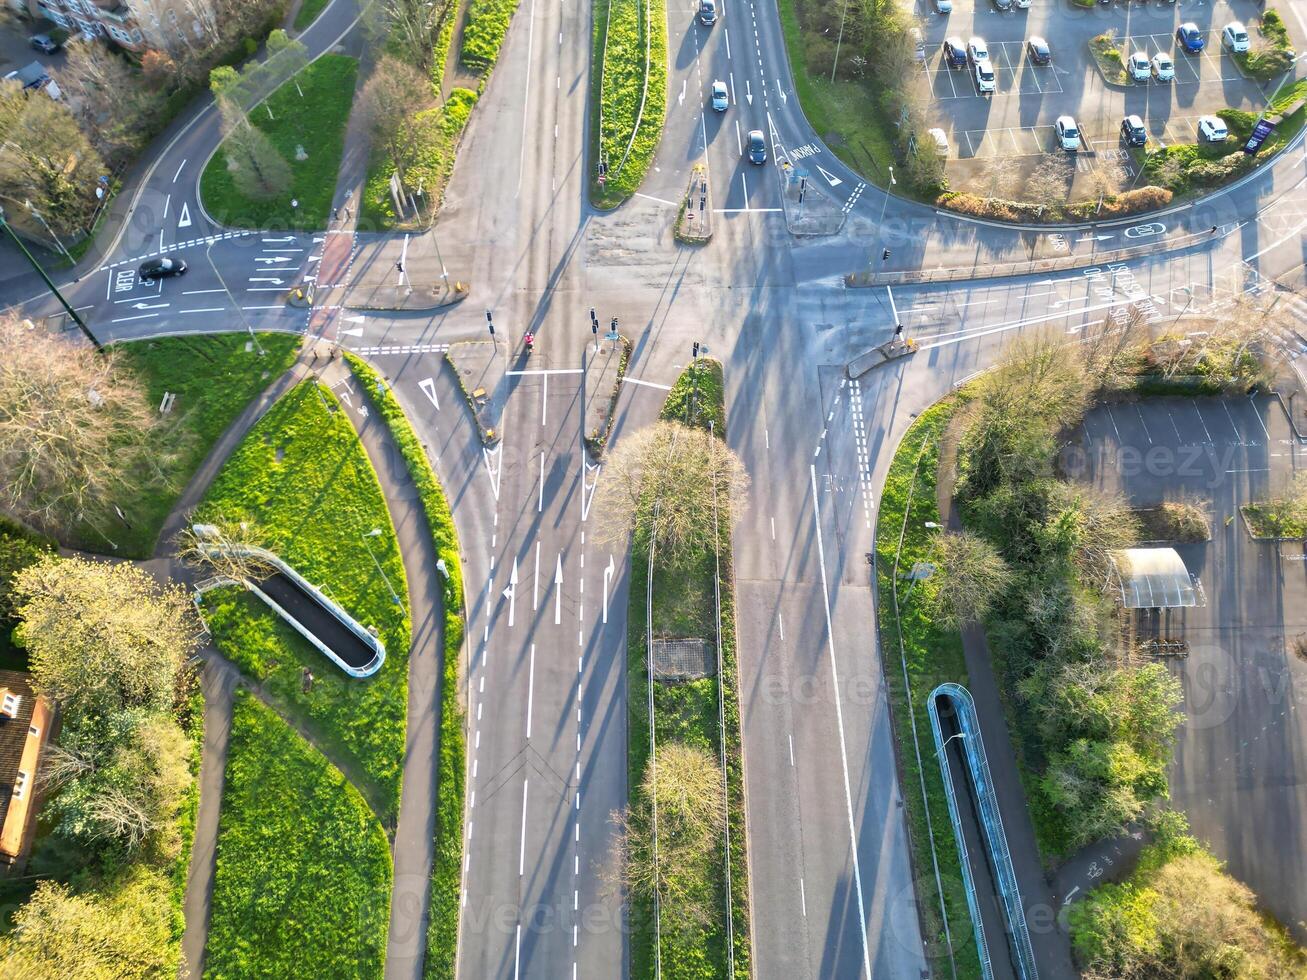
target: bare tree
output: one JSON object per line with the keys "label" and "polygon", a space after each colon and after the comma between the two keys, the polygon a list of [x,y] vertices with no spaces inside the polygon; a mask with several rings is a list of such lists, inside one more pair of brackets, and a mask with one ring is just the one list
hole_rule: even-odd
{"label": "bare tree", "polygon": [[947,187],[947,180],[945,176],[945,159],[933,138],[925,131],[917,129],[912,151],[906,157],[905,172],[909,181],[916,189],[930,193],[941,191]]}
{"label": "bare tree", "polygon": [[1011,587],[1013,577],[1006,563],[993,545],[983,538],[968,532],[942,534],[936,540],[932,552],[938,571],[932,579],[934,586],[934,604],[940,618],[953,627],[983,619],[996,599]]}
{"label": "bare tree", "polygon": [[1092,195],[1097,199],[1097,207],[1101,209],[1104,199],[1119,193],[1130,179],[1130,174],[1120,162],[1104,159],[1094,161],[1094,166],[1087,176]]}
{"label": "bare tree", "polygon": [[1010,158],[997,156],[985,158],[981,171],[980,178],[983,188],[983,193],[986,197],[1003,200],[1013,200],[1018,194],[1021,183],[1019,171],[1014,167]]}
{"label": "bare tree", "polygon": [[423,148],[424,143],[416,137],[414,130],[415,117],[434,104],[430,81],[418,69],[390,55],[385,55],[379,61],[363,88],[358,107],[372,135],[374,145],[382,147],[394,163],[401,181],[417,153]]}
{"label": "bare tree", "polygon": [[1043,155],[1022,185],[1021,195],[1022,199],[1044,208],[1055,206],[1065,203],[1070,192],[1071,181],[1074,175],[1074,167],[1066,153],[1053,153]]}
{"label": "bare tree", "polygon": [[382,0],[383,21],[389,26],[388,40],[396,46],[403,60],[423,73],[431,71],[436,34],[450,8],[449,0],[434,2],[427,0]]}
{"label": "bare tree", "polygon": [[245,196],[257,199],[269,199],[285,193],[291,184],[292,176],[289,164],[263,132],[249,121],[242,106],[226,96],[219,96],[218,103],[225,135],[222,145],[228,168],[236,185]]}
{"label": "bare tree", "polygon": [[1142,348],[1148,338],[1144,314],[1132,303],[1125,311],[1124,321],[1120,322],[1109,313],[1098,325],[1086,328],[1081,345],[1086,371],[1100,393],[1121,390],[1131,385],[1137,375]]}
{"label": "bare tree", "polygon": [[139,149],[147,135],[149,122],[157,109],[159,100],[155,90],[150,89],[139,72],[132,69],[125,59],[114,53],[103,43],[79,38],[68,43],[65,63],[56,70],[57,81],[73,113],[97,150],[106,158],[120,161]]}
{"label": "bare tree", "polygon": [[238,581],[258,581],[266,578],[277,570],[272,563],[257,553],[251,553],[250,549],[264,547],[264,541],[257,529],[245,522],[212,522],[198,531],[192,525],[185,528],[178,534],[178,555],[184,561],[196,567],[208,570],[217,576]]}
{"label": "bare tree", "polygon": [[601,531],[610,541],[622,540],[633,531],[638,536],[652,536],[658,552],[674,560],[700,549],[713,550],[713,510],[715,489],[720,529],[724,533],[738,521],[747,506],[749,479],[741,462],[721,439],[711,438],[709,433],[664,420],[624,438],[610,452],[600,479],[597,502]]}
{"label": "bare tree", "polygon": [[97,355],[90,347],[72,344],[11,315],[0,315],[0,506],[22,519],[58,532],[82,520],[95,520],[111,513],[114,502],[163,481],[160,465],[168,460],[170,441],[156,439],[157,418],[146,402],[143,385],[112,351]]}

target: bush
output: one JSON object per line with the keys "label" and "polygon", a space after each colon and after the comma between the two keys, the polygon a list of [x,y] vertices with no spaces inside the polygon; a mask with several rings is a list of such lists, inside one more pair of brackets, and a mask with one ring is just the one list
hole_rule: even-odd
{"label": "bush", "polygon": [[1263,41],[1254,42],[1249,52],[1231,55],[1245,73],[1260,81],[1269,81],[1286,72],[1293,63],[1294,51],[1282,17],[1273,9],[1266,9],[1261,21],[1260,30]]}
{"label": "bush", "polygon": [[460,54],[460,59],[464,66],[482,75],[487,75],[496,63],[500,48],[517,5],[517,0],[471,0],[468,6]]}
{"label": "bush", "polygon": [[1146,508],[1136,511],[1141,527],[1141,541],[1195,543],[1209,540],[1211,536],[1208,516],[1204,508],[1196,504],[1182,501],[1167,501],[1156,507]]}

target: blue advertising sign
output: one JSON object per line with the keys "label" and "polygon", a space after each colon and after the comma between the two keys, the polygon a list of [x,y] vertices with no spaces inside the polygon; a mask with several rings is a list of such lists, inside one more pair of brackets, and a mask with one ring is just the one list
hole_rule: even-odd
{"label": "blue advertising sign", "polygon": [[1257,152],[1275,128],[1274,124],[1262,118],[1256,124],[1250,136],[1242,150],[1247,154],[1253,154]]}

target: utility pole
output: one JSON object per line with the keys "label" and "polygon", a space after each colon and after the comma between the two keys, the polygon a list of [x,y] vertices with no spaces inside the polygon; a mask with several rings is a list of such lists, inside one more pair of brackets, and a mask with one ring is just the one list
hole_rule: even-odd
{"label": "utility pole", "polygon": [[103,351],[103,346],[94,335],[89,328],[73,309],[26,247],[19,237],[10,226],[5,217],[3,208],[0,208],[0,223],[10,238],[14,242],[43,281],[48,289],[57,299],[80,330],[91,343],[97,351]]}

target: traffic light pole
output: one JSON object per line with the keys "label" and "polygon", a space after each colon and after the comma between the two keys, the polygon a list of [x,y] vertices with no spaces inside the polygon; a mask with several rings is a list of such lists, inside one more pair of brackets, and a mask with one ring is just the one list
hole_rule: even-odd
{"label": "traffic light pole", "polygon": [[57,298],[64,309],[76,324],[79,329],[98,351],[103,351],[103,346],[97,339],[85,323],[69,304],[40,265],[31,254],[19,237],[10,226],[4,215],[3,209],[0,209],[0,224],[14,243],[21,251],[33,268],[39,275],[51,293]]}

